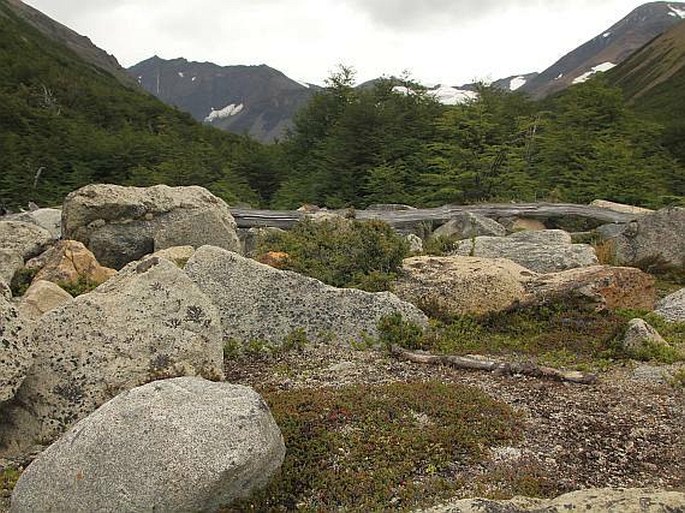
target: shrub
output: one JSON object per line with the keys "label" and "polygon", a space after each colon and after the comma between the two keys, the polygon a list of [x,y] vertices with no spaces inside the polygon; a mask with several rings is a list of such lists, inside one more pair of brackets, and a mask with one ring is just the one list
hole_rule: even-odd
{"label": "shrub", "polygon": [[423,340],[423,328],[403,319],[402,314],[396,313],[389,316],[383,317],[378,324],[378,335],[380,343],[388,349],[394,345],[410,349],[421,349]]}
{"label": "shrub", "polygon": [[91,280],[85,276],[79,276],[76,281],[67,281],[59,282],[58,285],[64,290],[70,294],[74,297],[90,292],[96,288],[99,284]]}
{"label": "shrub", "polygon": [[289,232],[264,234],[257,244],[257,253],[262,254],[272,251],[288,253],[284,268],[318,279],[330,285],[338,287],[354,287],[374,292],[387,289],[390,282],[398,271],[409,250],[408,242],[385,223],[377,221],[357,221],[341,219],[320,221],[304,220],[300,222]]}
{"label": "shrub", "polygon": [[427,382],[351,386],[338,389],[307,389],[283,391],[261,391],[281,429],[288,450],[280,473],[265,490],[223,511],[283,512],[288,511],[343,511],[354,512],[406,510],[420,502],[443,499],[462,484],[455,476],[455,469],[465,464],[474,464],[487,459],[489,447],[512,442],[520,438],[520,418],[505,404],[495,400],[479,390],[461,385]]}
{"label": "shrub", "polygon": [[39,269],[23,268],[15,273],[11,281],[10,286],[13,298],[23,296],[30,286]]}

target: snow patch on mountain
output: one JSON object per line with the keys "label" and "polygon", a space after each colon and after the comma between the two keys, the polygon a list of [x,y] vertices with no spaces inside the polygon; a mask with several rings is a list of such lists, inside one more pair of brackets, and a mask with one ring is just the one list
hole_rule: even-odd
{"label": "snow patch on mountain", "polygon": [[602,34],[602,38],[606,38],[610,36],[611,36],[612,33],[610,32],[604,32],[606,33]]}
{"label": "snow patch on mountain", "polygon": [[185,76],[186,75],[182,72],[178,72],[178,76],[181,78],[184,78]]}
{"label": "snow patch on mountain", "polygon": [[197,77],[198,76],[193,76],[191,80],[192,82],[196,81]]}
{"label": "snow patch on mountain", "polygon": [[582,83],[586,81],[593,75],[599,72],[604,72],[613,68],[617,65],[610,62],[606,62],[593,67],[593,68],[589,71],[581,75],[573,80],[572,84],[577,84]]}
{"label": "snow patch on mountain", "polygon": [[527,83],[527,81],[523,76],[519,76],[512,79],[510,83],[509,88],[512,92],[520,88]]}
{"label": "snow patch on mountain", "polygon": [[432,95],[443,105],[455,105],[462,104],[475,99],[478,97],[478,93],[473,91],[463,90],[453,87],[445,86],[440,86],[428,93]]}
{"label": "snow patch on mountain", "polygon": [[216,110],[212,108],[209,114],[204,120],[206,122],[212,122],[219,119],[224,119],[239,114],[244,108],[244,104],[232,104],[228,105],[222,109]]}
{"label": "snow patch on mountain", "polygon": [[681,19],[685,19],[685,9],[669,4],[669,8],[671,12],[669,12],[669,15],[675,17],[680,17]]}

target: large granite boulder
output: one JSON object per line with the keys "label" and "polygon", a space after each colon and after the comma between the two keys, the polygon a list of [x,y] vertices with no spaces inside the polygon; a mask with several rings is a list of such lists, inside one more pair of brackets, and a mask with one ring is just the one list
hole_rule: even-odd
{"label": "large granite boulder", "polygon": [[422,256],[405,259],[399,277],[392,285],[393,292],[402,299],[422,308],[427,312],[436,315],[455,316],[469,314],[482,314],[505,310],[524,298],[525,294],[524,282],[534,278],[535,273],[507,259],[488,259],[461,256],[441,257]]}
{"label": "large granite boulder", "polygon": [[36,225],[48,231],[57,239],[61,237],[61,209],[51,208],[40,208],[35,210],[10,215],[6,217],[7,220],[20,221]]}
{"label": "large granite boulder", "polygon": [[30,327],[27,320],[4,296],[0,296],[0,403],[9,400],[13,397],[24,380],[32,361],[29,341]]}
{"label": "large granite boulder", "polygon": [[49,251],[39,272],[34,276],[34,281],[47,281],[59,284],[75,284],[82,280],[92,285],[99,285],[116,274],[116,270],[101,266],[90,251],[80,242],[72,240],[61,240]]}
{"label": "large granite boulder", "polygon": [[266,404],[254,390],[243,386],[209,382],[198,378],[178,378],[151,383],[122,393],[79,422],[35,460],[20,477],[12,496],[11,513],[58,512],[80,513],[105,512],[162,512],[167,513],[212,512],[265,486],[282,464],[285,452],[282,436]]}
{"label": "large granite boulder", "polygon": [[593,247],[586,244],[572,244],[570,235],[560,230],[545,230],[547,231],[525,232],[516,233],[506,237],[494,237],[484,236],[458,242],[454,253],[458,255],[486,258],[507,258],[533,271],[540,273],[555,272],[578,267],[589,266],[599,264]]}
{"label": "large granite boulder", "polygon": [[664,298],[657,303],[655,313],[669,321],[676,322],[685,322],[685,287]]}
{"label": "large granite boulder", "polygon": [[636,309],[653,310],[656,301],[657,293],[654,277],[636,268],[604,266],[591,266],[554,273],[542,274],[526,283],[526,298],[523,302],[532,302],[537,303],[572,297],[577,298],[586,298],[589,302],[611,309]]}
{"label": "large granite boulder", "polygon": [[337,339],[341,342],[360,341],[365,335],[376,336],[378,321],[385,316],[400,312],[407,320],[423,325],[427,320],[419,309],[389,293],[369,293],[354,289],[340,289],[326,285],[319,281],[290,271],[281,271],[231,252],[216,247],[204,246],[197,251],[185,266],[185,271],[197,285],[217,306],[220,312],[224,338],[244,342],[258,339],[278,344],[295,330],[303,329],[310,341]]}
{"label": "large granite boulder", "polygon": [[69,194],[65,200],[62,217],[63,237],[82,241],[103,265],[117,269],[132,261],[158,250],[176,246],[190,245],[194,247],[209,244],[238,252],[240,248],[235,222],[226,203],[203,188],[195,186],[173,188],[163,185],[146,188],[126,187],[111,185],[89,185]]}
{"label": "large granite boulder", "polygon": [[0,427],[0,438],[9,441],[14,448],[31,443],[36,439],[52,441],[73,423],[91,413],[99,406],[120,392],[156,379],[190,375],[198,375],[211,379],[221,379],[223,375],[223,346],[220,321],[215,307],[177,266],[164,259],[150,258],[144,261],[131,263],[116,276],[93,291],[47,313],[35,323],[32,339],[34,362],[8,413],[8,422]]}
{"label": "large granite boulder", "polygon": [[56,238],[48,231],[40,227],[33,224],[19,221],[12,221],[2,220],[0,223],[0,249],[18,254],[22,259],[27,260],[38,255],[47,249]]}
{"label": "large granite boulder", "polygon": [[452,240],[459,240],[472,238],[478,236],[502,236],[506,235],[506,230],[504,226],[489,218],[479,215],[471,213],[461,213],[455,215],[452,219],[435,230],[431,237],[436,238],[442,238]]}
{"label": "large granite boulder", "polygon": [[559,513],[575,512],[602,513],[673,513],[685,511],[685,493],[652,489],[585,489],[565,494],[551,500],[536,499],[517,497],[511,500],[498,501],[478,498],[457,500],[445,505],[423,510],[416,510],[415,513]]}
{"label": "large granite boulder", "polygon": [[11,250],[6,250],[0,249],[0,280],[11,285],[12,279],[17,271],[23,268],[24,264],[24,260],[18,252]]}
{"label": "large granite boulder", "polygon": [[32,320],[36,320],[49,311],[54,309],[65,303],[70,302],[73,298],[69,293],[53,282],[41,280],[38,280],[33,282],[21,298],[18,308],[23,315]]}
{"label": "large granite boulder", "polygon": [[685,266],[685,208],[675,207],[660,210],[654,213],[642,216],[638,220],[631,223],[618,235],[610,240],[613,245],[615,261],[622,265],[681,267]]}

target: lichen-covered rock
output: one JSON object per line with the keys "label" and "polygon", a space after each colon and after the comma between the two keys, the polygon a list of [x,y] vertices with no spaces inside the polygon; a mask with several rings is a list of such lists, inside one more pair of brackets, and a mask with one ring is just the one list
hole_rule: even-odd
{"label": "lichen-covered rock", "polygon": [[89,185],[69,194],[65,200],[62,217],[64,237],[83,242],[103,265],[119,269],[127,263],[158,250],[176,246],[190,245],[196,247],[205,244],[210,244],[230,250],[240,250],[235,222],[226,203],[203,188],[195,186],[173,188],[163,185],[146,188],[126,187],[111,185]]}
{"label": "lichen-covered rock", "polygon": [[4,250],[0,249],[0,281],[10,284],[16,272],[24,266],[24,260],[18,252],[11,250]]}
{"label": "lichen-covered rock", "polygon": [[96,408],[120,392],[155,379],[188,375],[198,375],[211,379],[223,378],[223,346],[220,321],[215,307],[177,266],[164,259],[150,258],[144,261],[131,263],[117,275],[93,291],[43,315],[35,324],[31,343],[35,354],[33,365],[15,399],[14,408],[10,411],[11,421],[5,432],[0,426],[0,438],[10,440],[17,446],[32,443],[34,439],[53,440],[74,422],[93,412]]}
{"label": "lichen-covered rock", "polygon": [[31,364],[31,355],[29,343],[30,329],[26,319],[19,312],[4,296],[0,296],[0,403],[9,400],[13,397],[24,380],[28,369]]}
{"label": "lichen-covered rock", "polygon": [[200,248],[186,264],[185,271],[204,293],[216,304],[219,309],[225,338],[245,342],[258,339],[278,344],[296,329],[303,329],[310,341],[337,339],[341,342],[359,341],[367,334],[373,336],[377,335],[377,323],[382,317],[400,312],[407,320],[424,325],[427,319],[416,307],[399,299],[392,293],[369,293],[354,289],[340,289],[326,285],[317,280],[288,271],[282,271],[219,248],[205,246]]}
{"label": "lichen-covered rock", "polygon": [[630,214],[634,214],[638,216],[649,214],[654,212],[653,210],[640,207],[598,199],[591,202],[589,206],[593,206],[610,210],[621,213]]}
{"label": "lichen-covered rock", "polygon": [[452,240],[459,240],[466,239],[478,236],[503,236],[507,233],[504,226],[489,218],[479,215],[471,213],[462,213],[455,215],[452,219],[435,230],[432,235],[433,238],[444,238]]}
{"label": "lichen-covered rock", "polygon": [[155,252],[152,256],[166,259],[174,263],[179,267],[183,268],[186,262],[191,258],[195,251],[194,246],[176,246],[160,250]]}
{"label": "lichen-covered rock", "polygon": [[26,469],[14,489],[10,512],[17,513],[46,511],[75,513],[162,512],[169,513],[212,512],[265,486],[282,464],[285,452],[282,436],[266,404],[254,390],[243,386],[209,382],[198,378],[177,378],[148,384],[120,394],[74,426],[61,439],[51,446]]}
{"label": "lichen-covered rock", "polygon": [[656,347],[668,347],[669,345],[653,327],[642,319],[636,318],[630,321],[622,342],[623,349],[630,355],[637,356],[650,353]]}
{"label": "lichen-covered rock", "polygon": [[409,245],[409,253],[411,254],[422,253],[424,249],[422,239],[418,236],[412,233],[405,235],[405,238]]}
{"label": "lichen-covered rock", "polygon": [[536,219],[526,218],[510,217],[508,218],[501,218],[497,221],[504,226],[508,232],[513,233],[521,231],[537,231],[546,230],[546,225],[541,221]]}
{"label": "lichen-covered rock", "polygon": [[560,513],[575,512],[604,513],[673,513],[685,511],[685,493],[651,489],[585,489],[569,493],[550,500],[535,499],[516,497],[512,500],[498,501],[483,499],[468,499],[456,500],[445,505],[414,512],[418,513]]}
{"label": "lichen-covered rock", "polygon": [[40,227],[33,224],[19,221],[8,221],[4,220],[0,222],[0,250],[6,250],[18,254],[25,260],[29,259],[41,253],[50,246],[56,238],[48,231]]}
{"label": "lichen-covered rock", "polygon": [[568,269],[599,264],[593,247],[586,244],[571,244],[569,234],[558,230],[549,230],[550,233],[540,232],[513,234],[507,237],[493,237],[485,236],[459,242],[454,253],[458,255],[486,258],[507,258],[533,271],[540,273],[556,272]]}
{"label": "lichen-covered rock", "polygon": [[422,256],[404,259],[400,276],[393,284],[393,291],[400,298],[436,314],[456,315],[481,314],[505,310],[524,298],[525,294],[524,283],[536,277],[535,273],[509,260],[503,259],[487,259],[461,256],[441,257]]}
{"label": "lichen-covered rock", "polygon": [[617,236],[612,239],[615,260],[622,265],[648,265],[685,267],[685,208],[675,207],[660,210],[651,214],[645,215],[630,224]]}
{"label": "lichen-covered rock", "polygon": [[58,307],[74,299],[70,294],[54,283],[49,281],[39,280],[34,281],[22,297],[18,307],[19,311],[28,318],[32,320],[37,320],[45,313]]}
{"label": "lichen-covered rock", "polygon": [[636,268],[604,266],[591,266],[554,273],[542,274],[526,283],[526,291],[527,295],[525,302],[540,302],[563,298],[585,298],[589,301],[610,309],[636,309],[653,310],[656,301],[657,293],[654,277]]}
{"label": "lichen-covered rock", "polygon": [[657,314],[669,321],[678,322],[685,322],[685,287],[664,298],[658,302],[655,312]]}
{"label": "lichen-covered rock", "polygon": [[59,284],[74,284],[82,280],[94,285],[98,285],[104,282],[116,274],[114,269],[104,267],[100,265],[93,254],[80,242],[72,240],[63,240],[57,242],[44,261],[41,270],[34,276],[34,281],[47,281]]}
{"label": "lichen-covered rock", "polygon": [[57,239],[61,237],[61,209],[51,208],[41,208],[34,210],[20,213],[7,216],[6,220],[20,221],[36,225],[48,231]]}

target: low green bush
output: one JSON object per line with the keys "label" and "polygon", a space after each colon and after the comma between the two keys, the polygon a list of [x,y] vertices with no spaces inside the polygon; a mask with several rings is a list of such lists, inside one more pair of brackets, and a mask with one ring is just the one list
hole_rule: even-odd
{"label": "low green bush", "polygon": [[378,221],[359,221],[341,219],[320,221],[304,220],[296,224],[291,231],[279,233],[268,232],[257,242],[257,254],[263,254],[271,251],[288,253],[284,268],[318,279],[323,282],[338,287],[353,287],[374,292],[388,289],[390,281],[394,278],[409,250],[408,242],[385,223]]}
{"label": "low green bush", "polygon": [[287,451],[281,472],[267,488],[250,499],[235,504],[224,512],[257,511],[261,512],[402,511],[419,504],[444,499],[464,484],[456,475],[456,469],[486,460],[489,447],[512,443],[521,437],[521,418],[507,405],[474,388],[461,385],[426,382],[352,386],[336,389],[309,389],[282,391],[269,390],[261,391],[282,431]]}

